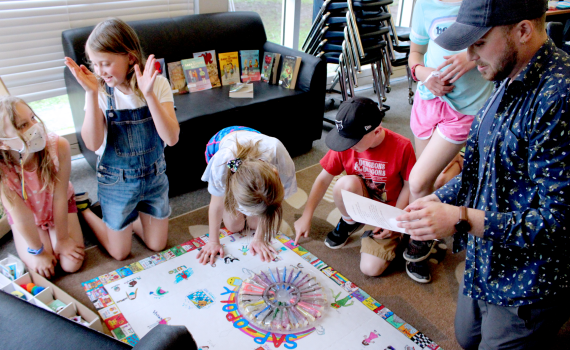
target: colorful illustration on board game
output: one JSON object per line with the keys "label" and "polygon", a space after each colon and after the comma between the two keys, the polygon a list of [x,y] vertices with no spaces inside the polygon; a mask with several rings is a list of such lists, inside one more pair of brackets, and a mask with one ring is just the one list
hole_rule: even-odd
{"label": "colorful illustration on board game", "polygon": [[[252,235],[235,234],[220,229],[220,240],[225,250],[225,258],[218,258],[214,266],[198,264],[196,256],[209,239],[208,235],[202,236],[81,284],[107,327],[118,340],[134,345],[157,324],[185,325],[202,349],[319,349],[324,348],[347,349],[439,349],[438,345],[318,258],[280,233],[271,243],[278,254],[278,262],[263,263],[246,249],[252,241]],[[293,305],[287,287],[297,288],[301,306],[294,313],[280,311]],[[272,314],[267,310],[260,313],[268,302],[274,303]],[[240,300],[240,292],[248,298]],[[257,294],[260,288],[264,290],[262,295]]]}

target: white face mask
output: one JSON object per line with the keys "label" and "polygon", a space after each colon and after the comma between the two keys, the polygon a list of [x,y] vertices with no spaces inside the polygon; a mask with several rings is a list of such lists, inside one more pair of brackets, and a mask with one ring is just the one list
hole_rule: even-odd
{"label": "white face mask", "polygon": [[[38,152],[44,149],[46,145],[46,135],[45,131],[43,127],[40,123],[37,123],[24,132],[22,136],[28,147],[29,153],[33,153]],[[13,138],[0,138],[4,145],[8,146],[12,150],[17,151],[22,154],[25,150],[24,144],[18,136]]]}

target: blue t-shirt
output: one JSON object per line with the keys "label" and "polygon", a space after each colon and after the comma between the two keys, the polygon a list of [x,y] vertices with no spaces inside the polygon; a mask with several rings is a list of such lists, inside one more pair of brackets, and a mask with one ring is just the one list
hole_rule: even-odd
{"label": "blue t-shirt", "polygon": [[[420,45],[429,45],[423,62],[426,67],[436,68],[445,61],[444,56],[453,55],[463,51],[449,51],[436,44],[434,40],[456,21],[461,2],[444,2],[437,0],[418,0],[414,8],[410,38],[413,43]],[[453,91],[440,98],[447,103],[455,110],[465,115],[475,115],[490,95],[493,89],[492,83],[484,79],[476,69],[472,69],[454,83],[455,87]],[[420,81],[417,90],[423,100],[430,100],[437,97]]]}

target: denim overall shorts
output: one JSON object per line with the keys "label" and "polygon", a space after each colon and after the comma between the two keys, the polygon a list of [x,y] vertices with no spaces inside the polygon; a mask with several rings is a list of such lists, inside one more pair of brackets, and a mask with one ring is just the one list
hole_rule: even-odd
{"label": "denim overall shorts", "polygon": [[136,220],[140,212],[158,219],[163,219],[169,217],[171,211],[168,198],[169,186],[168,179],[165,173],[166,167],[164,155],[164,143],[158,134],[148,106],[135,109],[115,110],[114,88],[106,87],[108,95],[108,107],[106,112],[107,130],[107,140],[103,155],[98,160],[97,168],[98,194],[105,224],[114,231],[121,231]]}

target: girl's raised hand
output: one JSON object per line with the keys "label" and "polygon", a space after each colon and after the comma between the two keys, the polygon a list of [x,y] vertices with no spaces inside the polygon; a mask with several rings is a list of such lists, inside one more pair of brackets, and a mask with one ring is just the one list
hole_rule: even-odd
{"label": "girl's raised hand", "polygon": [[155,70],[155,55],[150,55],[147,60],[144,70],[145,71],[141,73],[139,65],[137,63],[134,67],[138,86],[142,92],[145,97],[149,94],[153,92],[154,83],[159,72]]}
{"label": "girl's raised hand", "polygon": [[90,92],[98,92],[98,82],[96,76],[86,67],[84,65],[78,66],[77,63],[70,58],[65,56],[65,64],[70,70],[78,82],[83,87],[85,91]]}

